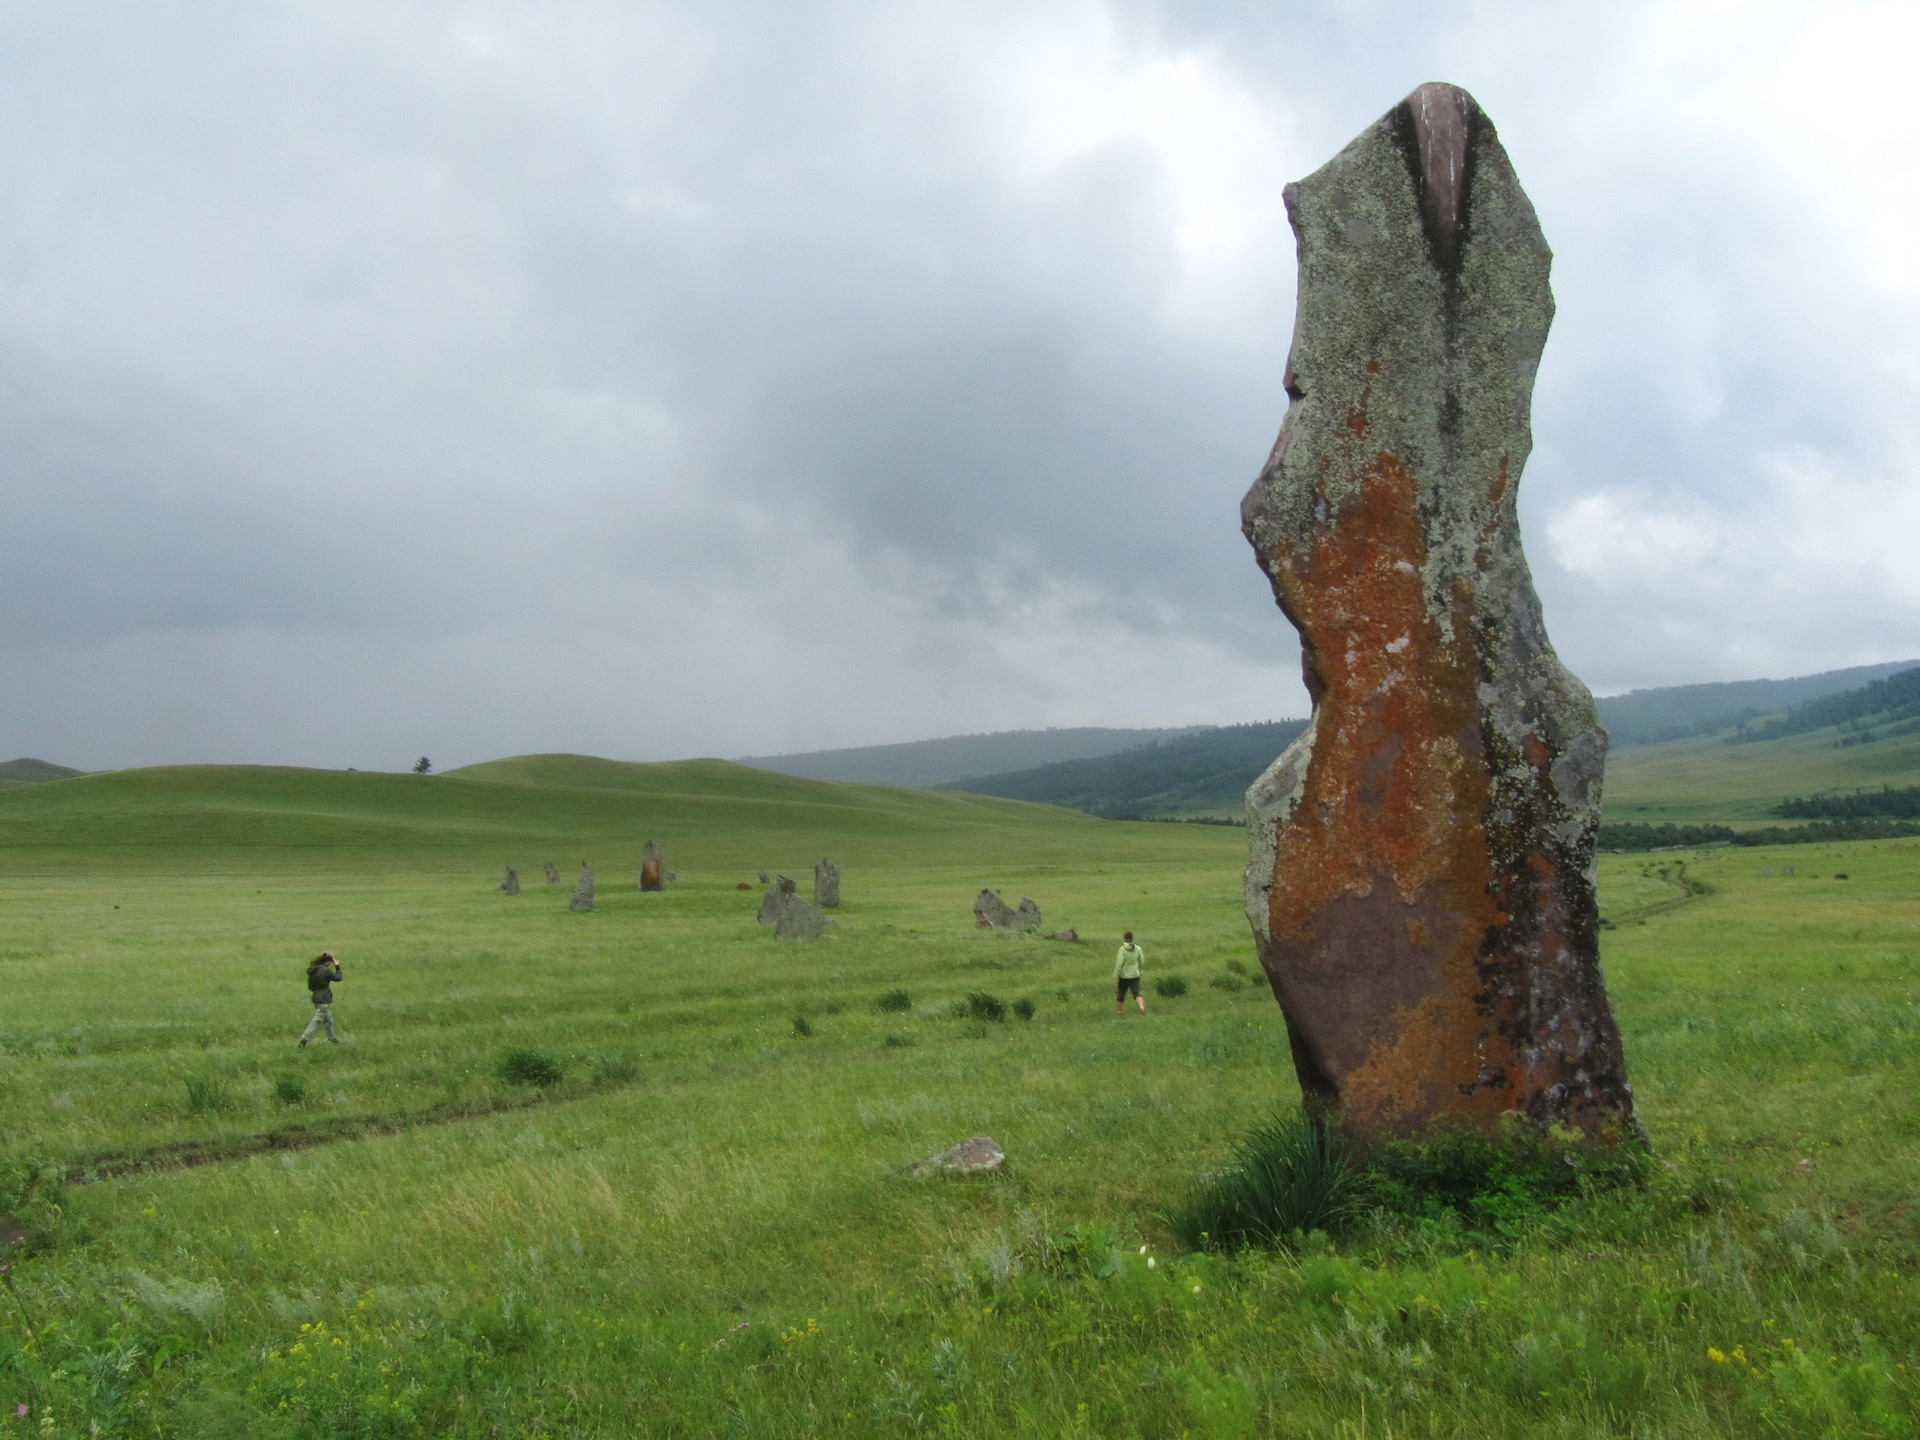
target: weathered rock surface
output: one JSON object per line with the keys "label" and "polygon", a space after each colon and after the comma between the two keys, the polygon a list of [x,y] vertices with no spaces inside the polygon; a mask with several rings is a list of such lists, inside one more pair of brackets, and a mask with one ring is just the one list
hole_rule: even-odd
{"label": "weathered rock surface", "polygon": [[1053,933],[1050,938],[1057,941],[1068,942],[1076,942],[1080,938],[1075,929],[1069,928]]}
{"label": "weathered rock surface", "polygon": [[776,923],[776,939],[810,939],[820,937],[827,918],[821,910],[794,894],[782,896],[783,902]]}
{"label": "weathered rock surface", "polygon": [[814,884],[814,904],[822,908],[837,908],[840,903],[839,889],[840,873],[838,866],[829,859],[823,858],[816,864]]}
{"label": "weathered rock surface", "polygon": [[784,875],[776,875],[774,882],[775,887],[779,892],[789,895],[797,894],[797,883],[792,879]]}
{"label": "weathered rock surface", "polygon": [[662,859],[659,845],[653,839],[643,843],[638,887],[641,892],[657,892],[663,890],[663,874]]}
{"label": "weathered rock surface", "polygon": [[510,895],[517,895],[521,893],[520,884],[517,873],[513,867],[507,867],[503,881],[499,889]]}
{"label": "weathered rock surface", "polygon": [[957,1143],[909,1167],[913,1171],[942,1170],[962,1174],[982,1173],[1000,1170],[1005,1165],[1005,1155],[1001,1146],[989,1136],[975,1136]]}
{"label": "weathered rock surface", "polygon": [[775,887],[763,892],[757,916],[758,923],[762,926],[775,926],[778,922],[779,916],[785,906],[786,893]]}
{"label": "weathered rock surface", "polygon": [[758,872],[758,882],[763,885],[770,883],[770,878],[768,872],[763,869]]}
{"label": "weathered rock surface", "polygon": [[973,905],[977,928],[1007,929],[1012,927],[1016,912],[991,890],[983,888]]}
{"label": "weathered rock surface", "polygon": [[1522,549],[1514,498],[1529,447],[1531,387],[1552,315],[1548,245],[1491,122],[1462,89],[1426,84],[1285,196],[1300,251],[1299,302],[1285,383],[1291,403],[1271,458],[1243,504],[1243,528],[1299,636],[1314,715],[1308,729],[1250,789],[1246,909],[1286,1019],[1294,1062],[1310,1104],[1367,1131],[1406,1136],[1456,1122],[1493,1130],[1508,1111],[1606,1136],[1635,1128],[1631,1091],[1599,964],[1593,858],[1607,740],[1589,692],[1552,651]]}
{"label": "weathered rock surface", "polygon": [[573,911],[586,911],[594,908],[594,876],[591,867],[583,860],[575,891],[569,902],[569,909]]}
{"label": "weathered rock surface", "polygon": [[1023,896],[1014,915],[1014,928],[1024,932],[1029,931],[1039,932],[1042,921],[1041,912],[1036,902]]}
{"label": "weathered rock surface", "polygon": [[552,884],[560,883],[561,877],[558,867],[552,860],[544,862],[544,866],[547,883]]}

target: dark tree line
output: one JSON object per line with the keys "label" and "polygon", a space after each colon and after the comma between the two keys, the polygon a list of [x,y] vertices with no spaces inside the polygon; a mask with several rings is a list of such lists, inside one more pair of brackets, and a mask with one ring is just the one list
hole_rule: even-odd
{"label": "dark tree line", "polygon": [[1888,785],[1879,792],[1861,792],[1845,795],[1821,794],[1807,799],[1791,798],[1774,807],[1773,813],[1789,819],[1867,819],[1885,817],[1911,820],[1920,818],[1920,785],[1896,789]]}

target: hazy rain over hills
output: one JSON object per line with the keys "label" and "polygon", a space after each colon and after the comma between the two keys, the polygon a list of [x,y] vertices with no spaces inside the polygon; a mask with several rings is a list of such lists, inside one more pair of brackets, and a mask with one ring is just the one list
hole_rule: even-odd
{"label": "hazy rain over hills", "polygon": [[1116,4],[660,5],[12,6],[0,32],[0,204],[7,262],[0,290],[0,751],[86,768],[211,759],[394,768],[563,749],[644,758],[798,751],[1016,728],[1186,726],[1304,713],[1294,645],[1237,530],[1237,507],[1278,427],[1295,274],[1279,187],[1311,170],[1419,81],[1464,83],[1496,119],[1555,248],[1559,312],[1540,381],[1522,519],[1555,642],[1596,691],[1799,674],[1910,656],[1920,620],[1915,231],[1920,193],[1904,121],[1918,22],[1904,4],[1555,6]]}

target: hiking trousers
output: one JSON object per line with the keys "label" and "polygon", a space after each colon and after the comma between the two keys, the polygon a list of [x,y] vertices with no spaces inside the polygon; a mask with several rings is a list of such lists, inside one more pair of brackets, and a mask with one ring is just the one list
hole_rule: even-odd
{"label": "hiking trousers", "polygon": [[331,1004],[317,1004],[313,1016],[300,1038],[300,1044],[305,1044],[323,1024],[329,1042],[338,1043],[331,1017]]}

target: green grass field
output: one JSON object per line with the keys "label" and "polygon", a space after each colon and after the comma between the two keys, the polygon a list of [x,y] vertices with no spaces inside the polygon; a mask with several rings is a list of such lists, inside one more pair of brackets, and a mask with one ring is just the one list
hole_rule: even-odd
{"label": "green grass field", "polygon": [[1754,824],[1782,824],[1771,808],[1787,797],[1806,797],[1818,791],[1877,790],[1886,785],[1898,787],[1920,783],[1920,735],[1895,736],[1872,744],[1836,749],[1834,730],[1737,745],[1718,737],[1684,740],[1622,750],[1610,757],[1603,797],[1608,821],[1723,823],[1742,829]]}
{"label": "green grass field", "polygon": [[[93,775],[0,793],[1,1207],[41,1234],[0,1296],[0,1435],[273,1435],[1904,1436],[1920,1431],[1920,1096],[1920,841],[1602,858],[1606,965],[1657,1167],[1646,1187],[1610,1191],[1502,1231],[1377,1218],[1350,1237],[1239,1257],[1179,1254],[1158,1212],[1224,1160],[1238,1132],[1297,1101],[1279,1013],[1265,988],[1223,988],[1252,954],[1239,899],[1240,831],[1118,822],[973,796],[818,784],[707,761],[654,767],[540,756],[433,778],[217,768]],[[800,878],[822,853],[845,867],[840,922],[817,942],[779,942],[754,922],[761,865]],[[1189,994],[1116,1021],[1107,976],[1119,930],[1139,931],[1153,976],[1183,975]],[[978,932],[969,906],[981,885],[1035,898],[1081,945]],[[347,1044],[293,1048],[308,1013],[300,967],[324,945],[345,962],[336,1010]],[[1006,1146],[1006,1172],[970,1179],[903,1173],[913,1160],[979,1132]],[[556,1059],[564,1079],[537,1091],[500,1078],[510,1048]],[[633,888],[640,840],[657,837],[679,878],[660,896]],[[1000,1024],[951,1018],[951,1003],[980,990],[1036,1009]],[[599,908],[565,908],[581,858],[599,873]],[[526,893],[492,889],[512,862]],[[909,1010],[874,1007],[899,987]]]}

